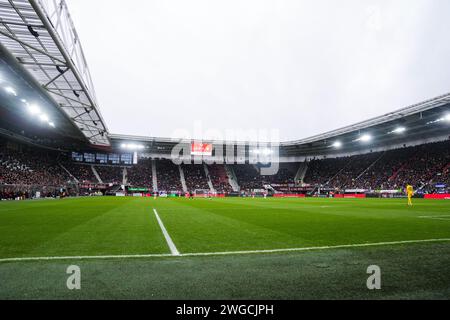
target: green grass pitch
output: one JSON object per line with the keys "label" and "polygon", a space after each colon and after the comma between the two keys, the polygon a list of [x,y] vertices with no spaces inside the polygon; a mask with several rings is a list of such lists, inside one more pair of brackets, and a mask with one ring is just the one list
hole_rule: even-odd
{"label": "green grass pitch", "polygon": [[[413,207],[408,207],[403,199],[270,199],[255,198],[195,199],[169,199],[105,197],[15,202],[0,202],[0,299],[207,299],[377,299],[450,298],[450,201],[416,200]],[[80,266],[82,273],[82,290],[68,290],[66,286],[66,267],[74,264]],[[379,265],[382,272],[382,290],[368,290],[366,285],[368,265]],[[152,209],[157,212],[181,256],[170,256],[170,250]],[[311,248],[306,251],[283,251],[298,248]],[[359,246],[365,244],[387,243],[394,243],[372,246]],[[52,257],[52,260],[26,259]],[[72,259],[57,257],[78,257]]]}

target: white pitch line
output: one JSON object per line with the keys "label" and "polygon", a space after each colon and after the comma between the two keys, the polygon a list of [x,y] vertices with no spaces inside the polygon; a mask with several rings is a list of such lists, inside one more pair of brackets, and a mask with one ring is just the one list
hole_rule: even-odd
{"label": "white pitch line", "polygon": [[222,252],[200,253],[190,253],[182,254],[182,256],[201,256],[224,255],[251,254],[266,253],[298,252],[304,251],[323,250],[338,249],[358,247],[362,247],[383,246],[390,245],[409,244],[431,242],[445,242],[450,241],[450,238],[443,238],[441,239],[410,240],[402,241],[384,242],[372,243],[352,244],[344,245],[328,246],[312,247],[294,248],[278,249],[258,250],[240,251]]}
{"label": "white pitch line", "polygon": [[65,260],[83,260],[106,259],[116,259],[139,258],[163,257],[172,257],[172,254],[144,254],[140,255],[138,254],[136,255],[110,255],[88,256],[64,256],[42,257],[32,257],[14,258],[10,258],[0,259],[0,263],[3,262],[23,262],[42,261]]}
{"label": "white pitch line", "polygon": [[450,215],[435,215],[433,216],[420,216],[417,218],[425,219],[440,220],[444,220],[449,221],[450,219]]}
{"label": "white pitch line", "polygon": [[180,256],[180,254],[174,243],[171,238],[165,227],[156,210],[157,209],[153,209],[155,215],[163,234],[168,245],[172,255],[175,256]]}
{"label": "white pitch line", "polygon": [[[177,257],[213,256],[228,255],[260,254],[307,251],[341,249],[345,248],[362,247],[382,246],[393,245],[438,242],[449,242],[450,238],[444,238],[440,239],[435,239],[413,240],[399,241],[387,242],[369,243],[355,244],[331,246],[312,247],[277,249],[260,250],[238,251],[216,252],[190,253],[178,254]],[[22,262],[41,261],[64,260],[83,260],[106,259],[148,258],[159,257],[173,257],[176,255],[170,254],[136,254],[134,255],[112,255],[90,256],[76,256],[32,257],[8,258],[0,259],[0,263],[5,262]]]}
{"label": "white pitch line", "polygon": [[419,216],[419,218],[427,218],[442,217],[450,217],[450,215],[429,215],[427,216]]}

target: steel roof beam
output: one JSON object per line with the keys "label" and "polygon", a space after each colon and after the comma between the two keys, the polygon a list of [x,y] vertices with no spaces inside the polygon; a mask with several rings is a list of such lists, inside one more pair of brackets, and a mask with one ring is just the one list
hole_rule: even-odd
{"label": "steel roof beam", "polygon": [[55,57],[50,54],[31,45],[17,38],[12,35],[1,30],[0,29],[0,34],[9,38],[19,43],[24,46],[25,46],[50,58],[57,61],[62,63],[63,64],[67,64],[62,60],[60,59]]}

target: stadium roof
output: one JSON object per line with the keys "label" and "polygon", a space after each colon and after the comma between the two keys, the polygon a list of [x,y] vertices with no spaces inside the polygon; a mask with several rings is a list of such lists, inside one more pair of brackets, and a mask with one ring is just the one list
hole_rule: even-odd
{"label": "stadium roof", "polygon": [[[35,90],[45,92],[54,103],[55,110],[62,111],[70,121],[73,128],[93,145],[100,146],[111,146],[118,150],[122,144],[129,142],[139,142],[145,146],[145,153],[167,155],[176,144],[191,142],[180,139],[145,137],[109,134],[97,104],[93,85],[80,42],[64,0],[0,0],[0,42],[31,75],[38,84]],[[281,142],[280,154],[286,156],[307,156],[349,153],[375,148],[379,149],[420,140],[440,138],[450,135],[450,126],[448,122],[436,121],[450,111],[450,93],[371,119],[335,130],[296,141]],[[374,139],[369,143],[361,143],[361,137],[370,134]],[[407,133],[396,134],[395,129],[403,128]],[[222,143],[240,145],[247,143],[228,141]],[[9,109],[14,111],[15,107],[11,101]],[[60,125],[70,131],[69,126],[64,124]],[[218,145],[218,141],[209,141]]]}
{"label": "stadium roof", "polygon": [[[340,152],[352,152],[374,148],[387,148],[393,145],[406,144],[410,144],[411,142],[438,139],[444,137],[448,138],[450,134],[450,123],[447,121],[440,121],[442,117],[450,113],[450,93],[397,110],[384,115],[335,130],[300,140],[281,143],[281,147],[286,151],[290,151],[294,153],[299,152],[303,155],[308,153],[329,154]],[[374,138],[372,142],[365,144],[361,143],[360,138],[368,133]],[[332,146],[338,140],[343,146],[337,150]],[[399,128],[403,128],[400,132],[396,132]]]}
{"label": "stadium roof", "polygon": [[450,104],[450,93],[448,93],[429,100],[406,107],[383,115],[348,126],[304,139],[286,143],[284,145],[295,145],[314,142],[320,140],[324,140],[332,138],[359,130],[361,130],[380,125],[404,118],[408,116],[420,113],[439,107]]}
{"label": "stadium roof", "polygon": [[[387,148],[404,144],[410,145],[412,142],[445,138],[449,138],[450,132],[450,121],[441,121],[444,116],[450,114],[450,93],[419,103],[415,104],[381,116],[325,133],[296,141],[280,142],[280,156],[302,156],[330,155],[356,152],[366,150]],[[147,154],[168,154],[177,143],[189,143],[191,140],[163,138],[131,136],[126,135],[110,134],[113,147],[118,148],[124,143],[140,143],[146,147]],[[369,134],[374,140],[364,144],[361,137]],[[224,141],[225,145],[234,144],[239,146],[246,142],[238,142]],[[204,140],[210,143],[217,144],[222,142]],[[340,144],[338,149],[335,144],[337,140]],[[262,144],[271,146],[267,141]],[[399,128],[403,129],[396,132]]]}
{"label": "stadium roof", "polygon": [[107,127],[99,110],[90,74],[78,36],[64,0],[51,1],[47,0],[0,0],[0,41],[50,95],[58,105],[78,128],[92,145],[106,146],[110,145]]}

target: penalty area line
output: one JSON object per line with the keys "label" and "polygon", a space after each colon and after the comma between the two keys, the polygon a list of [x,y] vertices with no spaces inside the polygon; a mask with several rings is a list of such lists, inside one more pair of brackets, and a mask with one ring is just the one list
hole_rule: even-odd
{"label": "penalty area line", "polygon": [[140,258],[171,257],[184,257],[207,256],[235,255],[256,254],[265,254],[276,253],[291,252],[314,251],[351,248],[383,246],[407,244],[427,243],[438,242],[449,242],[450,238],[442,238],[440,239],[408,240],[404,241],[381,242],[375,243],[350,244],[344,245],[312,247],[294,248],[278,249],[258,250],[238,251],[216,252],[192,253],[187,253],[175,255],[176,254],[142,254],[120,255],[81,256],[71,256],[35,257],[7,258],[0,259],[0,263],[5,262],[23,262],[42,261],[65,260],[84,260],[107,259],[136,259]]}
{"label": "penalty area line", "polygon": [[157,209],[153,209],[155,215],[159,225],[161,229],[172,255],[175,256],[180,256],[180,254],[174,243],[171,238],[165,227],[156,210]]}

